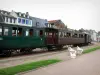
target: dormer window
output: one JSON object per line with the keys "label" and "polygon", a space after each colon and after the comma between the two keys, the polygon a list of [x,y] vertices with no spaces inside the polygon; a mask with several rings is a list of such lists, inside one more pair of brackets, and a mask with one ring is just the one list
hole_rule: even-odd
{"label": "dormer window", "polygon": [[19,13],[19,16],[21,16],[21,13]]}
{"label": "dormer window", "polygon": [[26,17],[25,13],[24,15],[23,13],[23,17]]}

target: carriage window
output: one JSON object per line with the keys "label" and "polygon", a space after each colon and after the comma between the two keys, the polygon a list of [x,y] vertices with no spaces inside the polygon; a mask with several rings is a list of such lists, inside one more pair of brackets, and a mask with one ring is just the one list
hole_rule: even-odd
{"label": "carriage window", "polygon": [[43,30],[40,30],[40,36],[44,35],[43,34]]}
{"label": "carriage window", "polygon": [[49,33],[49,35],[52,35],[52,33]]}
{"label": "carriage window", "polygon": [[18,28],[18,36],[22,36],[22,28]]}
{"label": "carriage window", "polygon": [[47,36],[46,33],[45,31],[45,36]]}
{"label": "carriage window", "polygon": [[36,35],[39,36],[39,30],[36,30]]}
{"label": "carriage window", "polygon": [[60,31],[59,34],[59,38],[61,34],[61,33]]}
{"label": "carriage window", "polygon": [[71,33],[67,33],[67,36],[65,37],[71,37]]}
{"label": "carriage window", "polygon": [[77,38],[79,36],[75,33],[73,36],[73,37]]}
{"label": "carriage window", "polygon": [[81,34],[79,34],[79,38],[81,38],[81,35],[80,37]]}
{"label": "carriage window", "polygon": [[66,32],[64,32],[64,37],[66,37]]}
{"label": "carriage window", "polygon": [[30,35],[29,34],[29,30],[27,28],[26,32],[26,36]]}
{"label": "carriage window", "polygon": [[81,38],[83,38],[83,34],[81,34]]}
{"label": "carriage window", "polygon": [[63,32],[61,32],[60,37],[63,37]]}
{"label": "carriage window", "polygon": [[12,36],[17,36],[17,28],[13,27],[12,30]]}
{"label": "carriage window", "polygon": [[4,27],[4,35],[6,35],[7,37],[8,33],[8,27]]}
{"label": "carriage window", "polygon": [[33,29],[30,29],[29,31],[29,35],[32,36],[33,36]]}
{"label": "carriage window", "polygon": [[48,34],[48,32],[45,32],[45,36],[49,35]]}
{"label": "carriage window", "polygon": [[0,35],[2,35],[2,27],[0,25]]}

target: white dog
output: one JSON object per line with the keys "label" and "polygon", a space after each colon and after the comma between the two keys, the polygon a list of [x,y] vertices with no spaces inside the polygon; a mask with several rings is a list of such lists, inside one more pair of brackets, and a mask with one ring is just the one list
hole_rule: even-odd
{"label": "white dog", "polygon": [[75,50],[70,47],[68,47],[68,48],[71,58],[76,58],[76,50]]}
{"label": "white dog", "polygon": [[83,50],[83,49],[77,46],[77,51],[76,49],[77,53],[78,54],[82,54]]}

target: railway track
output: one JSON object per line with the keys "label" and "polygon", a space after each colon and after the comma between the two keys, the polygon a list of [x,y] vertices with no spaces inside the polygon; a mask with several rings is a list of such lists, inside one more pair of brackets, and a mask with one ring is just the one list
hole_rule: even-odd
{"label": "railway track", "polygon": [[20,60],[26,58],[26,59],[29,58],[38,58],[39,57],[51,55],[63,52],[67,52],[66,51],[67,48],[63,48],[62,50],[58,51],[59,50],[53,51],[37,51],[39,52],[35,51],[34,53],[34,51],[31,53],[27,54],[23,54],[15,55],[12,57],[13,56],[9,57],[0,57],[0,63],[3,63],[9,61],[15,61]]}
{"label": "railway track", "polygon": [[[7,57],[3,58],[0,58],[0,68],[8,67],[17,65],[30,62],[40,60],[51,58],[59,57],[63,57],[62,56],[66,59],[66,57],[67,53],[68,53],[66,48],[63,49],[59,51],[48,51],[50,52],[46,51],[42,52],[44,51],[41,52],[41,50],[39,53],[37,52],[25,55],[20,55],[22,56],[18,55],[20,56],[9,57],[5,58]],[[85,49],[96,46],[97,45],[92,45],[92,44],[88,46],[84,46],[81,48]],[[74,48],[75,48],[75,47],[74,46]],[[66,56],[63,56],[64,55]]]}
{"label": "railway track", "polygon": [[[50,51],[44,50],[36,50],[30,53],[25,54],[27,53],[22,53],[13,55],[10,57],[8,57],[0,56],[0,62],[6,61],[5,60],[9,61],[13,60],[11,61],[15,60],[13,61],[18,60],[19,60],[26,57],[33,57],[34,55],[34,58],[37,57],[45,56],[55,54],[61,52],[66,52],[67,50],[66,51],[67,48],[66,47],[60,50],[54,50]],[[82,46],[83,48],[87,46]],[[88,45],[91,46],[93,44]],[[74,46],[73,48],[75,48]],[[19,59],[19,57],[20,57],[20,58]]]}

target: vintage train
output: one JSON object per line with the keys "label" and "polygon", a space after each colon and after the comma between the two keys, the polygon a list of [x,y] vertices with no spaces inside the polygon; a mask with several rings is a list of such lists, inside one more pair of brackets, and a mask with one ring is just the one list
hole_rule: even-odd
{"label": "vintage train", "polygon": [[[75,46],[80,45],[87,44],[91,43],[91,38],[89,34],[84,33],[77,31],[70,31],[66,29],[58,29],[51,27],[36,27],[30,26],[23,24],[21,24],[4,22],[7,21],[7,18],[5,18],[5,14],[4,16],[1,16],[2,17],[0,23],[0,54],[7,55],[8,55],[8,56],[12,54],[12,52],[19,50],[21,51],[19,52],[29,52],[36,48],[41,48],[45,47],[49,49],[47,50],[52,50],[53,46],[54,47],[58,49],[60,49],[65,45],[73,45]],[[28,23],[27,19],[25,20],[26,24]],[[18,22],[20,22],[20,20],[18,17]],[[22,22],[24,23],[25,18],[24,21],[22,18]],[[11,19],[13,18],[10,15]],[[30,25],[33,23],[29,23]],[[14,22],[16,21],[11,21]],[[0,14],[2,15],[2,13]]]}

